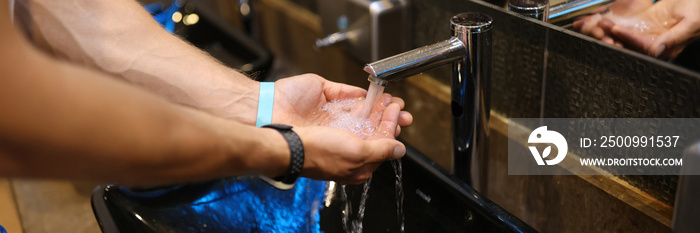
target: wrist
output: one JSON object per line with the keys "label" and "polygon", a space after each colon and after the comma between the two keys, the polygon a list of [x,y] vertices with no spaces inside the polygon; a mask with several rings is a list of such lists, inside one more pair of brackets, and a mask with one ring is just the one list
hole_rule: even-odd
{"label": "wrist", "polygon": [[259,92],[257,109],[256,122],[256,127],[261,127],[272,123],[272,117],[274,104],[275,92],[275,82],[259,82]]}
{"label": "wrist", "polygon": [[303,144],[297,133],[292,130],[292,126],[280,124],[268,124],[261,127],[274,129],[281,134],[287,143],[290,153],[289,160],[290,160],[288,168],[286,172],[283,176],[278,176],[273,179],[263,176],[259,177],[277,189],[286,190],[293,188],[304,166],[305,155]]}
{"label": "wrist", "polygon": [[254,160],[253,165],[260,174],[269,177],[278,177],[283,176],[286,174],[289,167],[291,153],[290,152],[289,147],[285,139],[277,130],[268,128],[261,128],[262,135],[259,138],[257,147],[262,149],[258,156],[250,156]]}

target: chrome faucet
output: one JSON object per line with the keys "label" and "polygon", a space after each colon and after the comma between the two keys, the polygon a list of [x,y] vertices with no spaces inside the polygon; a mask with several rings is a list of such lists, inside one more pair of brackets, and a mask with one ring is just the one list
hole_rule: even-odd
{"label": "chrome faucet", "polygon": [[548,22],[560,26],[564,26],[570,24],[579,16],[591,13],[594,10],[607,5],[614,2],[616,0],[569,0],[562,3],[551,6],[549,10]]}
{"label": "chrome faucet", "polygon": [[453,159],[453,172],[461,179],[474,188],[478,187],[478,155],[486,156],[489,131],[490,107],[491,34],[492,22],[492,17],[482,13],[471,12],[458,14],[450,19],[453,35],[450,39],[406,52],[365,65],[364,70],[370,74],[369,81],[376,84],[384,86],[391,82],[397,81],[410,76],[448,63],[452,63],[451,100],[453,147],[452,153]]}

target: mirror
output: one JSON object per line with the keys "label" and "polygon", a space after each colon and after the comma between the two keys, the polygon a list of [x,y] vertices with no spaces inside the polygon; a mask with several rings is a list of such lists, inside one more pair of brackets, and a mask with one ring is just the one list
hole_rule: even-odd
{"label": "mirror", "polygon": [[686,68],[700,73],[700,22],[700,4],[695,0],[666,0],[662,1],[644,0],[508,0],[504,2],[491,2],[495,4],[503,4],[506,10],[531,18],[549,23],[570,30],[578,32],[611,45],[639,52]]}

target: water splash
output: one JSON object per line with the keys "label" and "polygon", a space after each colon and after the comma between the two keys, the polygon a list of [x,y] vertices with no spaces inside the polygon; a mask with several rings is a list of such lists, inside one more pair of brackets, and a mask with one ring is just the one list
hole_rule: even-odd
{"label": "water splash", "polygon": [[350,233],[363,233],[363,221],[366,207],[366,203],[368,196],[368,191],[369,191],[372,178],[370,178],[363,183],[363,189],[358,209],[358,212],[356,216],[353,216],[352,207],[352,201],[348,198],[347,191],[347,186],[342,184],[340,192],[341,200],[344,204],[344,208],[342,211],[342,221],[345,232]]}
{"label": "water splash", "polygon": [[369,191],[372,178],[369,178],[363,185],[363,192],[360,200],[360,204],[358,210],[358,217],[353,223],[353,233],[362,233],[363,227],[362,228],[362,223],[364,216],[365,211],[366,201],[368,197],[368,191]]}
{"label": "water splash", "polygon": [[347,185],[341,185],[341,201],[346,204],[345,205],[343,210],[342,211],[342,221],[345,232],[351,232],[352,228],[352,226],[348,224],[351,223],[350,217],[352,214],[352,209],[351,202],[347,195],[346,186]]}
{"label": "water splash", "polygon": [[404,197],[404,193],[402,183],[402,163],[400,159],[391,161],[391,164],[394,171],[395,177],[395,183],[397,211],[397,218],[399,222],[400,226],[400,232],[404,232],[405,225],[404,220],[404,212],[403,214],[404,207],[403,203]]}
{"label": "water splash", "polygon": [[365,117],[358,117],[356,112],[358,107],[362,104],[365,103],[364,98],[356,98],[354,99],[335,100],[325,104],[320,110],[328,113],[331,118],[331,121],[325,125],[328,126],[345,130],[357,135],[364,139],[373,134],[376,130],[376,126],[369,120]]}

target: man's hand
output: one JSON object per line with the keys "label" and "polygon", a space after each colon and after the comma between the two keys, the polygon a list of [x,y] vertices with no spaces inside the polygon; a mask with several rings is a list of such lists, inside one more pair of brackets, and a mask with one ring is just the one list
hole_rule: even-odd
{"label": "man's hand", "polygon": [[374,170],[383,162],[400,158],[404,155],[406,150],[405,146],[394,138],[400,116],[400,107],[398,103],[391,103],[383,110],[377,131],[364,140],[358,136],[346,131],[329,127],[323,127],[315,126],[294,128],[300,136],[304,144],[306,155],[302,176],[323,180],[333,180],[341,183],[358,184],[363,182],[370,178]]}
{"label": "man's hand", "polygon": [[[359,184],[371,177],[374,170],[383,162],[400,158],[406,151],[405,146],[394,138],[400,133],[401,126],[407,126],[411,124],[413,119],[410,113],[401,110],[404,106],[404,101],[388,94],[383,94],[372,109],[368,120],[375,126],[376,131],[364,139],[348,131],[324,126],[330,123],[333,119],[328,112],[319,110],[329,101],[365,97],[367,91],[357,87],[331,82],[311,73],[280,80],[276,83],[275,100],[272,122],[294,125],[304,144],[306,155],[302,176],[323,180],[334,180],[342,183]],[[355,110],[364,107],[360,105]]]}
{"label": "man's hand", "polygon": [[[332,82],[313,74],[305,74],[280,80],[276,82],[273,115],[272,122],[277,123],[287,124],[295,126],[324,126],[332,120],[328,113],[320,110],[322,106],[331,101],[336,100],[365,97],[367,91],[358,87]],[[400,127],[404,127],[410,125],[413,119],[410,113],[404,111],[400,111],[405,105],[402,99],[394,97],[388,94],[383,94],[373,109],[370,119],[375,122],[379,121],[380,114],[385,109],[380,105],[387,106],[394,103],[399,109],[396,122],[395,133],[391,136],[397,136],[400,131]]]}

